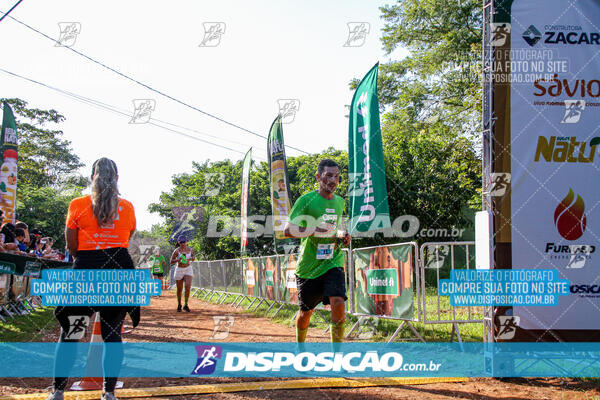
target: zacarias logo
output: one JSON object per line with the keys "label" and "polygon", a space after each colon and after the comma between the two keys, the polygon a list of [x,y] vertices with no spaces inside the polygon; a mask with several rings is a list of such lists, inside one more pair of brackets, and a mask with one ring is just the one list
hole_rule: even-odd
{"label": "zacarias logo", "polygon": [[586,228],[586,215],[584,214],[585,208],[584,200],[578,195],[577,195],[575,200],[575,194],[571,188],[566,197],[560,202],[555,211],[554,216],[554,222],[558,231],[562,237],[568,240],[576,240],[582,236]]}

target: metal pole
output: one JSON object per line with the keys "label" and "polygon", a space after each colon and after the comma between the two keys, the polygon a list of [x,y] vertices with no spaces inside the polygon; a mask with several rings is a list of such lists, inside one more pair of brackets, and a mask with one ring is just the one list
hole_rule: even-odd
{"label": "metal pole", "polygon": [[349,309],[352,314],[356,312],[355,301],[355,275],[354,262],[352,246],[352,237],[350,237],[349,249],[348,254],[348,272],[350,289],[349,294],[350,307]]}

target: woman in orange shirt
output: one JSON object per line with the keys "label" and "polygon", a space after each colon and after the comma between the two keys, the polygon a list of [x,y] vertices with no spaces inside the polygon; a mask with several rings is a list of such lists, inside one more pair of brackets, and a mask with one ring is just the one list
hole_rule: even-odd
{"label": "woman in orange shirt", "polygon": [[[128,251],[129,240],[135,231],[136,223],[133,205],[127,200],[120,198],[117,186],[118,176],[116,164],[111,159],[101,158],[94,163],[92,169],[92,194],[72,200],[68,210],[65,233],[68,251],[74,256],[73,269],[134,269],[134,264]],[[135,327],[139,322],[139,307],[104,306],[92,307],[61,306],[56,308],[54,313],[61,326],[61,333],[55,359],[55,371],[59,364],[73,366],[75,356],[66,350],[61,351],[61,343],[79,341],[72,337],[71,321],[83,316],[90,316],[96,311],[100,313],[101,333],[104,342],[122,342],[121,329],[126,313],[130,313]],[[62,400],[68,377],[54,377],[53,389],[47,400]],[[115,400],[114,392],[117,377],[105,377],[102,400]],[[110,360],[121,365],[123,356],[122,346],[111,346],[111,353],[104,355],[104,360]]]}

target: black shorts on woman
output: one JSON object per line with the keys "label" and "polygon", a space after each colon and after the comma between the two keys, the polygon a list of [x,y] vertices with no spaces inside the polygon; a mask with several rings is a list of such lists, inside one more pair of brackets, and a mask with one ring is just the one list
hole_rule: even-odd
{"label": "black shorts on woman", "polygon": [[[102,338],[105,343],[122,343],[121,332],[122,326],[126,313],[130,315],[134,327],[139,324],[140,316],[140,306],[59,306],[54,310],[54,314],[62,329],[55,359],[55,369],[60,356],[64,365],[73,366],[75,355],[63,350],[61,343],[76,342],[79,340],[68,339],[66,336],[70,329],[69,316],[90,316],[95,312],[99,312]],[[129,253],[126,248],[110,248],[98,250],[78,250],[73,265],[73,269],[134,269],[134,264]],[[123,357],[123,351],[121,347],[112,347],[111,352],[108,356],[119,361],[116,365],[121,365]],[[105,377],[104,384],[105,391],[114,391],[117,380],[115,373],[115,376]],[[53,387],[64,391],[68,379],[64,377],[55,377]]]}
{"label": "black shorts on woman", "polygon": [[[132,258],[126,248],[109,248],[100,250],[80,250],[78,251],[73,264],[73,269],[133,269],[135,268]],[[69,332],[69,316],[76,315],[82,316],[83,315],[91,316],[96,311],[100,312],[101,319],[108,321],[115,321],[124,317],[126,313],[130,314],[134,327],[139,321],[139,306],[59,306],[54,310],[54,314],[64,332]]]}

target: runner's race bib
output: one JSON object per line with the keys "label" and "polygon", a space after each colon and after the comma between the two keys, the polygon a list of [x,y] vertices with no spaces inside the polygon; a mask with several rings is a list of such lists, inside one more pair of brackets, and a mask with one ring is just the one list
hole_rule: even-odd
{"label": "runner's race bib", "polygon": [[331,259],[333,256],[334,245],[335,244],[332,243],[328,244],[318,244],[316,255],[317,260],[318,259]]}

